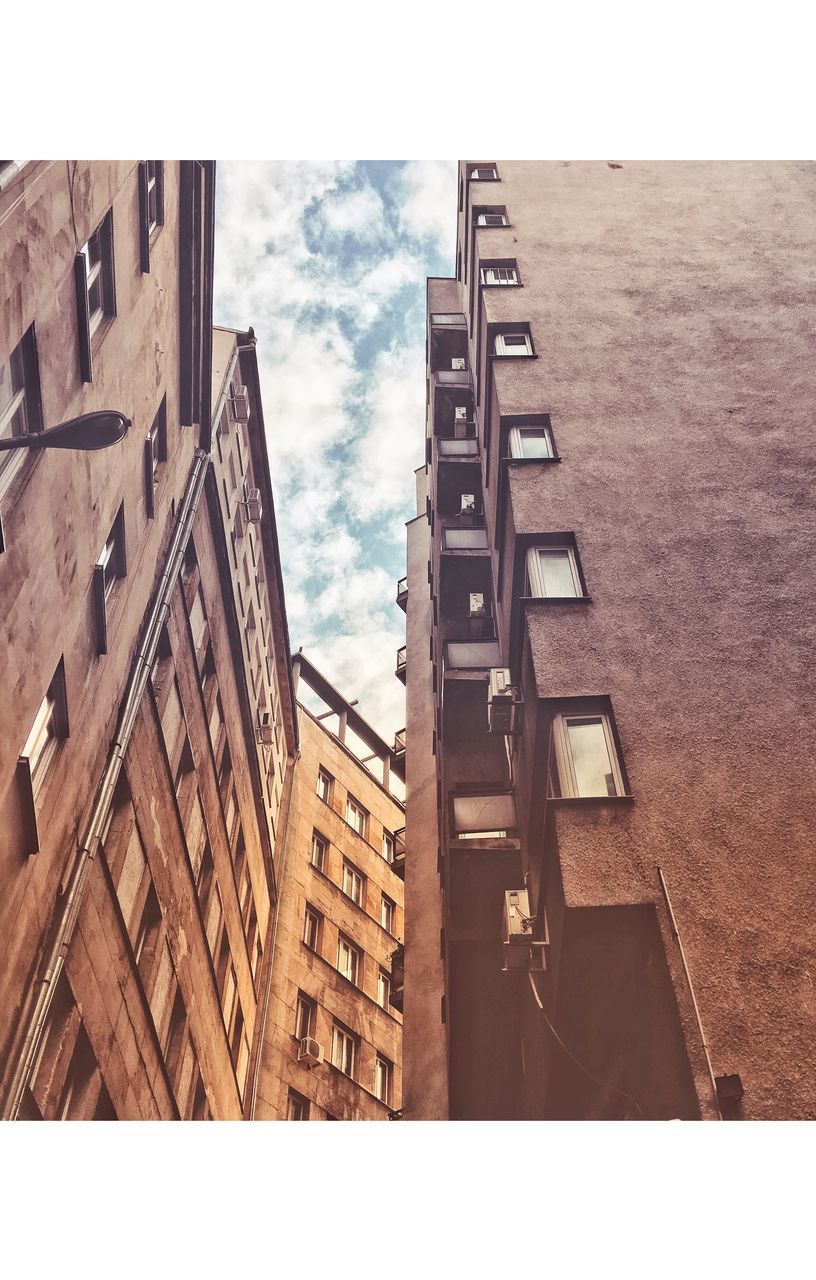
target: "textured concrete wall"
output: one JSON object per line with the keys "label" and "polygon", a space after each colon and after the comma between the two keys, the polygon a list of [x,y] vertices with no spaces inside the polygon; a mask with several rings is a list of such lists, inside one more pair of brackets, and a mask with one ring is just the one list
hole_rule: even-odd
{"label": "textured concrete wall", "polygon": [[479,233],[479,256],[517,256],[524,288],[484,291],[485,320],[530,322],[538,360],[495,363],[494,376],[500,413],[550,412],[563,462],[510,469],[511,524],[517,533],[575,531],[591,603],[530,610],[527,625],[538,696],[610,695],[635,802],[631,807],[559,812],[558,843],[568,906],[661,901],[654,864],[664,867],[717,1073],[739,1072],[747,1089],[742,1113],[749,1118],[814,1117],[816,1084],[812,1068],[814,932],[813,834],[815,818],[812,652],[816,632],[810,576],[815,539],[810,480],[813,464],[814,249],[816,168],[797,164],[527,164],[501,164],[501,192],[512,226]]}

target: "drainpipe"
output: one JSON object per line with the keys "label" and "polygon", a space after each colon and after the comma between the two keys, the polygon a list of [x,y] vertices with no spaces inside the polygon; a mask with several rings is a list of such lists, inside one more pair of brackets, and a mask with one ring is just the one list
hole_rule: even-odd
{"label": "drainpipe", "polygon": [[78,917],[88,879],[110,811],[113,795],[133,731],[140,702],[153,667],[161,630],[169,614],[171,594],[181,567],[184,551],[198,507],[210,457],[202,448],[196,448],[161,577],[155,590],[141,646],[132,663],[109,757],[86,830],[78,848],[66,893],[52,928],[50,941],[31,997],[32,1001],[3,1109],[2,1119],[16,1119],[37,1055],[58,980],[62,971]]}

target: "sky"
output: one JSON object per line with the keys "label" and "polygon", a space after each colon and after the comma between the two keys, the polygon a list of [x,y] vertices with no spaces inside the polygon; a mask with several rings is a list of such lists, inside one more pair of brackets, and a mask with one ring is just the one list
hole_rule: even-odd
{"label": "sky", "polygon": [[453,275],[455,267],[456,163],[452,161],[300,162],[218,162],[214,323],[255,331],[291,644],[303,651],[347,699],[359,699],[359,710],[387,740],[405,724],[404,689],[394,676],[397,650],[405,641],[405,617],[395,602],[396,582],[405,572],[406,521],[415,515],[414,469],[424,461],[425,361],[425,283],[427,275]]}

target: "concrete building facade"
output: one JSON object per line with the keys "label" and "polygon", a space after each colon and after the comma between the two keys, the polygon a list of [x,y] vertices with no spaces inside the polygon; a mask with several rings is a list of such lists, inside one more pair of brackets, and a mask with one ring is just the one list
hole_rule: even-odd
{"label": "concrete building facade", "polygon": [[402,1092],[402,983],[404,807],[398,796],[405,767],[401,742],[389,746],[301,653],[293,661],[298,698],[299,748],[289,806],[280,898],[254,1118],[286,1120],[384,1120],[400,1111]]}
{"label": "concrete building facade", "polygon": [[248,1108],[274,913],[280,818],[296,748],[294,701],[253,335],[211,330],[215,168],[210,162],[26,162],[0,171],[0,431],[17,436],[98,409],[118,409],[132,421],[125,441],[102,452],[41,451],[0,453],[0,596],[4,604],[0,671],[0,922],[5,944],[0,979],[0,1082],[6,1118],[241,1118]]}
{"label": "concrete building facade", "polygon": [[806,567],[813,560],[812,450],[815,167],[792,163],[490,162],[460,165],[456,278],[428,280],[427,451],[408,539],[406,679],[407,703],[405,1118],[803,1119],[816,1117],[816,1081],[812,1066],[814,933],[813,598]]}

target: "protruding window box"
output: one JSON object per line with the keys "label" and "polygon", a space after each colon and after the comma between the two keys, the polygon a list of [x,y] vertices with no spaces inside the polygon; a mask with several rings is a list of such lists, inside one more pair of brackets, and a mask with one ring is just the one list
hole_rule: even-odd
{"label": "protruding window box", "polygon": [[402,943],[392,954],[391,982],[390,999],[391,1006],[401,1012],[403,1011],[404,980],[405,964],[405,949]]}
{"label": "protruding window box", "polygon": [[479,460],[479,446],[477,438],[453,439],[439,438],[438,443],[438,456],[441,461],[452,459],[456,461],[467,460]]}
{"label": "protruding window box", "polygon": [[471,528],[447,527],[442,530],[442,551],[447,553],[470,554],[486,553],[488,549],[487,530],[483,527]]}
{"label": "protruding window box", "polygon": [[396,602],[401,609],[405,612],[407,611],[408,585],[407,577],[403,577],[397,582]]}
{"label": "protruding window box", "polygon": [[490,668],[501,665],[500,647],[496,640],[466,640],[462,641],[449,641],[445,644],[444,657],[445,675],[463,678],[474,672],[484,675]]}
{"label": "protruding window box", "polygon": [[406,646],[402,646],[397,652],[397,659],[395,673],[404,685],[406,681]]}
{"label": "protruding window box", "polygon": [[496,790],[470,793],[453,793],[450,798],[450,832],[452,845],[459,849],[472,850],[503,849],[517,849],[519,845],[515,800],[512,792]]}
{"label": "protruding window box", "polygon": [[436,383],[441,386],[447,386],[470,387],[471,383],[471,372],[466,368],[449,368],[436,370],[432,376]]}
{"label": "protruding window box", "polygon": [[432,313],[430,317],[430,322],[432,327],[458,327],[466,329],[466,318],[464,313]]}
{"label": "protruding window box", "polygon": [[405,856],[406,852],[405,833],[404,827],[394,832],[394,855],[392,863],[392,868],[399,877],[404,880],[405,870]]}
{"label": "protruding window box", "polygon": [[395,755],[404,754],[406,749],[406,729],[404,728],[395,734],[394,746],[393,750]]}

